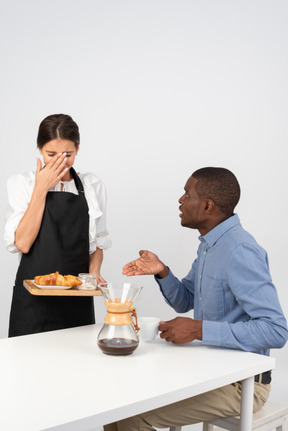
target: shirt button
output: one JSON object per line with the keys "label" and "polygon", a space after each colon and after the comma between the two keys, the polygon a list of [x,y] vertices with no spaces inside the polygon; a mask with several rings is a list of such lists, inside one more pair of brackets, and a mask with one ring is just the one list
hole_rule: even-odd
{"label": "shirt button", "polygon": [[201,280],[202,276],[202,275],[200,275],[199,277]]}
{"label": "shirt button", "polygon": [[206,249],[203,253],[205,256],[207,253]]}
{"label": "shirt button", "polygon": [[199,300],[202,301],[202,297],[200,297]]}

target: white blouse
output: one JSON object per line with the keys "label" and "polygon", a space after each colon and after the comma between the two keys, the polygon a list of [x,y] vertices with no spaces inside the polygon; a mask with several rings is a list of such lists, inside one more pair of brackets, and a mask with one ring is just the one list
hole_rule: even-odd
{"label": "white blouse", "polygon": [[[91,173],[82,174],[78,173],[84,188],[85,195],[89,209],[89,232],[90,254],[94,252],[96,248],[105,249],[111,247],[111,240],[108,232],[106,228],[106,190],[101,180],[95,175]],[[35,172],[27,172],[23,174],[18,174],[10,177],[7,184],[8,196],[8,205],[6,215],[5,230],[4,235],[5,245],[8,250],[13,253],[19,253],[14,243],[15,232],[21,219],[25,213],[30,202],[35,182]],[[59,182],[51,191],[57,192],[61,190],[61,183],[64,185],[63,191],[79,194],[73,180],[67,182]]]}

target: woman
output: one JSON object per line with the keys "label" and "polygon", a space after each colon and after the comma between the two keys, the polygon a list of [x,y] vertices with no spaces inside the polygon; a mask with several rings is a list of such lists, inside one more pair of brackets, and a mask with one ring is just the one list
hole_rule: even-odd
{"label": "woman", "polygon": [[93,297],[33,296],[23,286],[23,280],[58,271],[63,275],[68,274],[77,275],[81,272],[89,272],[97,275],[97,283],[106,281],[101,277],[100,270],[103,258],[103,251],[112,245],[106,229],[106,192],[101,180],[93,174],[77,174],[72,167],[79,149],[80,138],[78,126],[69,115],[56,114],[47,117],[40,123],[37,141],[37,145],[44,162],[44,168],[38,157],[36,173],[31,172],[11,177],[8,181],[8,206],[5,230],[5,241],[7,249],[11,252],[20,252],[21,258],[14,287],[10,314],[9,337],[17,336],[95,323]]}

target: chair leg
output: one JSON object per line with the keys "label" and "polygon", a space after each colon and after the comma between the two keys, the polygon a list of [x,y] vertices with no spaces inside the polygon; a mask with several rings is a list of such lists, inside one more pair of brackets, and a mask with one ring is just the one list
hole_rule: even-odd
{"label": "chair leg", "polygon": [[214,428],[213,425],[206,422],[203,422],[203,426],[202,431],[213,431]]}
{"label": "chair leg", "polygon": [[277,430],[275,431],[288,431],[288,418],[284,418],[284,420],[282,424],[283,425],[281,425],[275,429]]}
{"label": "chair leg", "polygon": [[170,427],[169,431],[181,431],[182,429],[182,427],[181,426],[177,426],[175,427]]}

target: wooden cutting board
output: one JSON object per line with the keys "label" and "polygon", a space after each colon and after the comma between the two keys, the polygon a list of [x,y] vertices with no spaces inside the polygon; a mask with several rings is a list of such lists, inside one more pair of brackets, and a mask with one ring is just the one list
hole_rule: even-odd
{"label": "wooden cutting board", "polygon": [[102,295],[101,291],[97,288],[96,290],[78,290],[77,288],[63,289],[56,290],[47,288],[48,289],[42,289],[35,286],[33,280],[24,280],[23,285],[30,293],[30,294],[40,296],[102,296]]}

